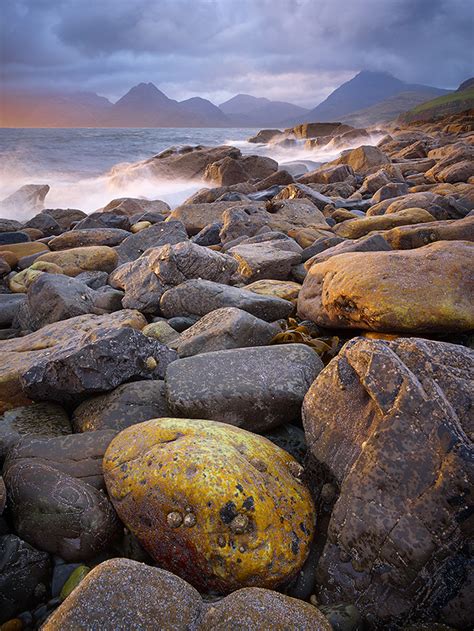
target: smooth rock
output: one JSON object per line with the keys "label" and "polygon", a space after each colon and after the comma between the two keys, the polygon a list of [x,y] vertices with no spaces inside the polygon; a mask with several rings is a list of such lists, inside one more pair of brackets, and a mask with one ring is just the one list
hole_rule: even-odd
{"label": "smooth rock", "polygon": [[425,223],[431,221],[435,221],[435,218],[426,210],[419,208],[406,208],[398,212],[377,216],[373,216],[345,221],[335,226],[334,230],[338,236],[351,239],[357,239],[374,231],[381,230],[388,230],[398,226],[410,224]]}
{"label": "smooth rock", "polygon": [[178,221],[168,221],[155,224],[144,230],[138,232],[127,237],[120,245],[115,248],[118,255],[120,264],[138,259],[148,248],[157,248],[166,245],[173,245],[187,240],[188,236],[184,224]]}
{"label": "smooth rock", "polygon": [[417,249],[385,252],[361,252],[342,254],[331,258],[324,262],[311,266],[298,297],[298,312],[301,317],[330,328],[352,328],[384,332],[430,332],[467,331],[474,328],[474,274],[473,263],[474,244],[464,241],[441,241]]}
{"label": "smooth rock", "polygon": [[293,310],[292,302],[271,296],[263,296],[247,290],[205,280],[196,279],[187,281],[165,292],[160,300],[160,309],[163,315],[168,318],[173,318],[177,316],[203,316],[217,309],[225,307],[236,307],[266,321],[274,321],[288,316]]}
{"label": "smooth rock", "polygon": [[58,555],[67,561],[81,561],[90,559],[106,549],[118,535],[120,528],[118,519],[110,503],[104,494],[88,484],[43,464],[38,463],[33,460],[24,460],[9,467],[5,476],[9,504],[15,531],[30,544],[41,550]]}
{"label": "smooth rock", "polygon": [[111,248],[107,246],[86,246],[53,252],[49,252],[39,257],[37,261],[42,261],[52,263],[59,266],[63,271],[63,273],[69,276],[76,276],[85,271],[101,271],[110,272],[117,266],[118,260],[117,253]]}
{"label": "smooth rock", "polygon": [[166,375],[167,400],[173,414],[189,418],[207,418],[246,428],[256,432],[262,432],[282,424],[298,420],[302,401],[307,390],[323,366],[318,354],[309,347],[299,344],[278,345],[217,351],[178,360],[169,366]]}
{"label": "smooth rock", "polygon": [[[124,430],[112,442],[104,456],[104,474],[109,495],[120,517],[161,567],[175,572],[198,588],[229,592],[243,586],[275,587],[292,578],[306,558],[314,529],[314,508],[309,492],[297,477],[301,467],[291,456],[264,438],[234,427],[212,421],[167,418],[149,421]],[[158,531],[163,534],[158,539],[154,533]]]}
{"label": "smooth rock", "polygon": [[111,228],[93,229],[74,230],[66,232],[52,239],[48,244],[49,248],[53,251],[69,249],[78,247],[97,246],[115,246],[119,244],[126,238],[130,236],[129,231]]}
{"label": "smooth rock", "polygon": [[25,296],[21,294],[4,294],[3,292],[0,296],[0,327],[5,328],[11,325],[20,307],[25,301]]}
{"label": "smooth rock", "polygon": [[151,419],[169,415],[165,394],[164,382],[156,380],[140,381],[121,385],[108,393],[90,398],[83,402],[74,410],[72,419],[75,432],[94,432],[107,429],[116,430],[122,430],[131,425]]}

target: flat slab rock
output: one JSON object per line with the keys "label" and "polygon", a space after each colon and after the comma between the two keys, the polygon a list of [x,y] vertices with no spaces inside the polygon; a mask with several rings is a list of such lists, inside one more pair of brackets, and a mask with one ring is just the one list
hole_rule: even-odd
{"label": "flat slab rock", "polygon": [[226,422],[258,433],[299,418],[302,401],[307,390],[323,366],[319,356],[309,347],[299,344],[287,345],[237,349],[213,352],[178,360],[169,366],[166,375],[166,384],[168,404],[173,414],[186,418],[209,419]]}
{"label": "flat slab rock", "polygon": [[34,400],[52,400],[65,403],[79,401],[89,395],[110,390],[131,379],[138,378],[163,378],[167,365],[177,358],[176,352],[155,340],[129,327],[118,329],[105,329],[85,336],[79,340],[71,340],[68,344],[53,351],[34,364],[21,375],[20,382],[25,394]]}
{"label": "flat slab rock", "polygon": [[175,244],[187,240],[188,236],[185,227],[181,221],[169,221],[155,224],[146,229],[134,234],[132,234],[122,241],[120,245],[115,248],[118,255],[118,260],[119,264],[138,259],[148,248],[154,248],[169,244]]}
{"label": "flat slab rock", "polygon": [[[304,398],[303,413],[305,433],[312,456],[340,492],[332,511],[326,543],[318,564],[319,603],[352,602],[375,629],[386,629],[408,620],[444,623],[459,628],[472,628],[474,623],[472,604],[472,564],[468,543],[472,535],[468,520],[474,480],[472,437],[473,430],[472,403],[474,396],[474,352],[466,347],[423,339],[401,337],[391,341],[357,338],[350,341],[319,375]],[[314,490],[318,494],[325,479],[320,473],[310,479]]]}
{"label": "flat slab rock", "polygon": [[160,309],[163,315],[167,318],[183,316],[203,316],[217,309],[227,307],[236,307],[266,321],[273,321],[288,317],[294,309],[292,303],[286,300],[272,296],[260,295],[248,290],[206,280],[194,279],[186,281],[164,293],[160,302]]}
{"label": "flat slab rock", "polygon": [[127,559],[112,559],[95,567],[43,625],[43,631],[75,631],[79,628],[92,628],[98,625],[102,631],[115,631],[119,629],[172,629],[176,631],[205,631],[209,629],[224,630],[234,628],[244,631],[263,629],[310,631],[331,631],[332,627],[324,616],[312,605],[267,589],[255,588],[244,588],[220,600],[210,603],[204,602],[199,593],[185,581],[169,572]]}
{"label": "flat slab rock", "polygon": [[105,316],[87,315],[80,316],[48,325],[38,331],[22,337],[9,340],[0,341],[0,412],[31,403],[31,399],[25,394],[20,383],[20,377],[31,368],[51,356],[51,354],[74,345],[79,348],[84,337],[115,328],[131,327],[140,330],[145,326],[146,320],[139,312],[130,310],[122,310]]}

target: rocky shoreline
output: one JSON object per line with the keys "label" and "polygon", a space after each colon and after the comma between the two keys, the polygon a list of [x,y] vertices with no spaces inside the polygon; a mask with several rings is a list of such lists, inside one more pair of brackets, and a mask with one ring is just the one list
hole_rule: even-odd
{"label": "rocky shoreline", "polygon": [[[163,201],[122,197],[89,214],[75,208],[47,208],[48,185],[27,185],[0,203],[0,217],[29,216],[28,221],[0,218],[0,630],[200,629],[359,631],[363,630],[447,631],[473,628],[472,490],[474,481],[472,436],[474,293],[474,119],[472,110],[449,118],[375,130],[355,129],[340,123],[305,124],[288,130],[261,130],[250,142],[290,146],[303,140],[308,148],[348,148],[340,157],[310,171],[301,161],[281,167],[272,158],[243,154],[236,147],[173,147],[131,169],[161,178],[204,181],[207,185],[173,210]],[[376,147],[370,139],[384,133]]]}

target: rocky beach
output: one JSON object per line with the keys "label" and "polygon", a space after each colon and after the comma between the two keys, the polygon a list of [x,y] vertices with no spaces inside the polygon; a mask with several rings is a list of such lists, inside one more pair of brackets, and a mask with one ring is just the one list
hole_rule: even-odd
{"label": "rocky beach", "polygon": [[[254,151],[230,145],[176,145],[116,173],[117,178],[191,182],[196,191],[178,206],[142,196],[111,199],[99,209],[48,206],[49,182],[23,186],[0,202],[0,631],[152,630],[335,631],[466,631],[473,628],[473,538],[474,228],[474,110],[427,119],[402,120],[362,129],[343,122],[302,123],[286,129],[262,129],[247,141]],[[268,156],[297,147],[335,159],[278,161]]]}

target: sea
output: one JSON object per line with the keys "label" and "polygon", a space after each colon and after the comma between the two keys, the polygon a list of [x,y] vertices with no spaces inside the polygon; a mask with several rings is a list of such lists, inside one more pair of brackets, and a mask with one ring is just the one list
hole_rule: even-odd
{"label": "sea", "polygon": [[[337,157],[341,151],[318,151],[305,149],[303,140],[292,147],[284,147],[277,145],[258,145],[246,141],[259,130],[251,128],[142,128],[136,129],[60,128],[2,128],[0,132],[0,201],[25,184],[47,184],[51,187],[44,205],[51,208],[61,207],[77,208],[89,213],[102,207],[114,198],[125,197],[141,197],[149,199],[162,199],[174,208],[197,190],[210,184],[204,182],[188,181],[161,181],[147,172],[131,168],[136,163],[149,158],[172,146],[193,145],[217,146],[224,144],[236,146],[245,154],[254,153],[271,157],[283,164],[288,162],[306,160],[310,165],[319,164]],[[21,220],[27,217],[14,217]]]}

